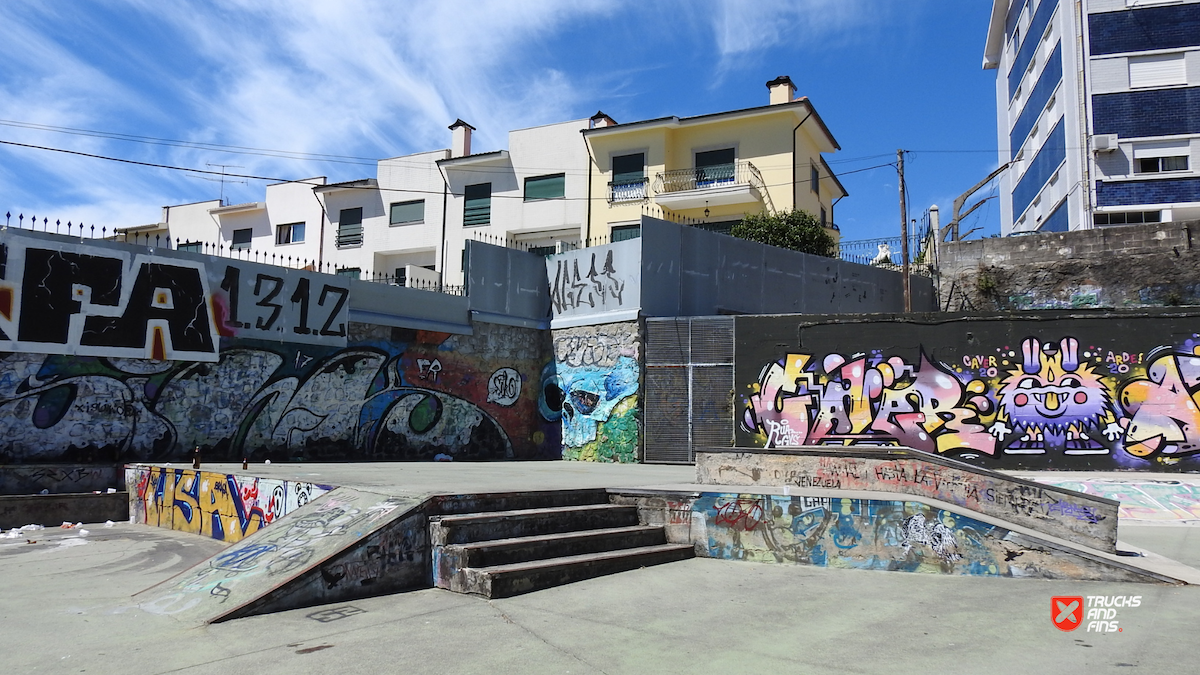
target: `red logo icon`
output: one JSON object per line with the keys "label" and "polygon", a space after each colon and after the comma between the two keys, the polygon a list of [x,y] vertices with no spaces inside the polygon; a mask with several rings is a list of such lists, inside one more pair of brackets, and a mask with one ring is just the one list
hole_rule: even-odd
{"label": "red logo icon", "polygon": [[1078,628],[1081,624],[1084,612],[1084,598],[1080,596],[1056,596],[1051,598],[1051,618],[1056,628],[1063,631],[1072,631]]}

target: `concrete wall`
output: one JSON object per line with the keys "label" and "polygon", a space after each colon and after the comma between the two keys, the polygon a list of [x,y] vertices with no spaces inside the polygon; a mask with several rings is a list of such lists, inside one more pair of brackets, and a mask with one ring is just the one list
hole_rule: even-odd
{"label": "concrete wall", "polygon": [[0,465],[0,495],[29,495],[41,493],[45,489],[49,494],[103,492],[110,488],[119,488],[124,484],[122,473],[116,464],[75,466],[65,465],[26,465]]}
{"label": "concrete wall", "polygon": [[820,317],[786,316],[736,317],[735,398],[738,446],[781,447],[804,445],[900,445],[996,468],[1187,471],[1200,468],[1200,311],[1143,310],[1094,312],[1033,312],[1009,315],[898,317]]}
{"label": "concrete wall", "polygon": [[20,527],[31,523],[55,527],[64,522],[102,523],[106,521],[122,522],[129,518],[129,498],[124,492],[92,494],[0,495],[0,529]]}
{"label": "concrete wall", "polygon": [[[433,459],[437,454],[460,459],[559,458],[559,428],[537,416],[538,383],[550,356],[549,336],[526,317],[492,314],[472,326],[468,298],[355,281],[330,275],[199,255],[9,230],[0,236],[0,463],[62,462],[79,463],[186,459],[197,446],[209,461],[249,459]],[[514,251],[524,257],[524,276],[514,272],[493,309],[535,314],[547,304],[544,276],[539,290],[531,281],[542,264],[536,256]]]}
{"label": "concrete wall", "polygon": [[[866,313],[903,311],[902,276],[895,272],[765,245],[670,222],[644,217],[642,221],[642,307],[644,316],[709,316],[723,314],[797,313]],[[923,277],[911,276],[914,311],[934,310],[931,280]]]}
{"label": "concrete wall", "polygon": [[637,462],[641,445],[640,372],[642,335],[638,321],[615,323],[553,330],[555,379],[543,381],[542,414],[548,419],[556,416],[561,419],[563,459],[608,462]]}
{"label": "concrete wall", "polygon": [[1120,226],[1078,231],[976,240],[943,244],[939,253],[939,295],[943,309],[950,311],[1144,307],[1200,304],[1200,254],[1196,247],[1200,232],[1200,221]]}

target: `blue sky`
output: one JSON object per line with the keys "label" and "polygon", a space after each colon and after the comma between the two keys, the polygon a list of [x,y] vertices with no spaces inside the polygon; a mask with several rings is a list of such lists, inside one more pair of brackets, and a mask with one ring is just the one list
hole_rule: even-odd
{"label": "blue sky", "polygon": [[[257,0],[57,2],[6,0],[0,7],[6,36],[0,43],[0,140],[200,169],[237,164],[230,172],[285,178],[327,175],[332,182],[374,176],[374,160],[449,146],[448,124],[460,117],[476,127],[475,152],[505,148],[508,130],[592,116],[599,108],[622,122],[672,115],[687,116],[767,104],[766,81],[786,73],[811,100],[843,148],[827,158],[850,193],[834,212],[846,240],[895,235],[900,230],[895,169],[858,170],[894,161],[897,147],[915,151],[906,158],[910,219],[937,202],[948,220],[952,199],[996,167],[995,74],[980,67],[991,2],[984,0],[665,0],[486,1]],[[0,144],[0,210],[111,227],[156,223],[161,206],[218,198],[222,185],[188,174]],[[998,233],[998,205],[994,199],[963,224],[982,235]],[[261,199],[264,182],[226,183],[225,198],[232,203]],[[182,147],[55,131],[45,127],[78,129],[186,142]],[[273,152],[235,152],[228,145]]]}

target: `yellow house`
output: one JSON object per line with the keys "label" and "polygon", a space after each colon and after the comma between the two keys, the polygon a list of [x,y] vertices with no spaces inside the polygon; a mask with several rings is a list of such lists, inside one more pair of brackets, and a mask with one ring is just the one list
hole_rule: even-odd
{"label": "yellow house", "polygon": [[796,98],[794,83],[785,75],[767,83],[771,103],[766,106],[683,118],[671,117],[621,124],[599,111],[583,134],[590,157],[590,205],[585,238],[619,240],[638,236],[642,214],[677,220],[686,219],[703,228],[725,232],[746,214],[783,211],[796,207],[810,212],[824,224],[836,241],[840,238],[833,217],[834,204],[848,194],[821,156],[841,148],[806,97]]}

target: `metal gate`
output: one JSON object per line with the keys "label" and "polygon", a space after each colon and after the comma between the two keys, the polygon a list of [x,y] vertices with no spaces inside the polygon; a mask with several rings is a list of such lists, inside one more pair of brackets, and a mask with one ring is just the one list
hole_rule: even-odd
{"label": "metal gate", "polygon": [[734,317],[711,317],[647,319],[645,340],[646,370],[644,411],[645,431],[645,461],[653,463],[693,463],[695,448],[732,446],[734,432],[733,393]]}

